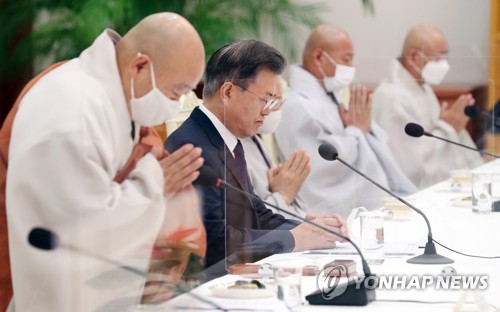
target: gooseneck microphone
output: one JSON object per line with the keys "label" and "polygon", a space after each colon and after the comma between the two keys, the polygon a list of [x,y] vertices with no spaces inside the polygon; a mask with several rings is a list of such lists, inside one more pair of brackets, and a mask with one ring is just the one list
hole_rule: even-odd
{"label": "gooseneck microphone", "polygon": [[470,105],[471,106],[466,106],[464,109],[464,114],[473,119],[474,119],[478,118],[482,116],[485,120],[489,121],[491,126],[491,120],[495,126],[500,126],[500,122],[499,118],[488,112],[487,112],[476,106]]}
{"label": "gooseneck microphone", "polygon": [[473,151],[478,152],[481,154],[490,156],[494,158],[500,158],[500,156],[495,154],[494,154],[469,146],[456,142],[440,137],[434,135],[424,130],[424,128],[420,125],[416,123],[408,123],[405,127],[405,133],[410,136],[418,138],[424,135],[425,136],[431,137],[462,147]]}
{"label": "gooseneck microphone", "polygon": [[97,254],[82,250],[73,246],[61,243],[61,242],[57,234],[45,228],[35,227],[30,232],[28,236],[28,241],[30,245],[37,248],[42,250],[51,251],[59,248],[63,248],[75,252],[83,254],[92,258],[95,258],[101,261],[123,269],[137,275],[141,277],[145,277],[146,275],[144,272],[136,268],[132,267],[122,264],[110,259]]}
{"label": "gooseneck microphone", "polygon": [[[52,231],[41,227],[35,227],[29,232],[28,241],[30,245],[39,249],[47,251],[51,251],[60,248],[66,249],[73,252],[79,253],[112,265],[121,268],[138,276],[146,279],[148,274],[134,267],[128,266],[97,254],[86,251],[81,249],[61,242],[58,235]],[[169,285],[175,287],[180,291],[196,299],[209,305],[218,310],[224,311],[228,311],[217,304],[185,289],[180,285],[176,285],[170,282],[162,281],[162,284]]]}
{"label": "gooseneck microphone", "polygon": [[464,107],[464,114],[473,119],[481,117],[481,115],[486,115],[487,113],[482,111],[480,108],[472,105],[471,105]]}
{"label": "gooseneck microphone", "polygon": [[[355,243],[348,237],[302,217],[296,214],[283,209],[277,206],[262,200],[261,198],[253,194],[248,193],[240,189],[235,187],[218,177],[212,169],[206,166],[199,168],[200,175],[195,182],[202,186],[213,187],[221,187],[232,190],[249,198],[262,201],[265,204],[279,211],[296,218],[304,222],[312,225],[330,234],[336,235],[352,244],[361,258],[363,270],[365,278],[373,277],[367,280],[376,283],[371,287],[367,288],[364,282],[358,288],[353,280],[329,290],[318,290],[306,296],[306,299],[313,305],[338,305],[361,306],[367,305],[371,301],[375,300],[375,293],[374,286],[378,285],[378,278],[372,274],[368,265],[361,251]],[[333,292],[337,288],[345,287],[345,292],[331,299],[325,299],[325,293]]]}
{"label": "gooseneck microphone", "polygon": [[415,137],[420,137],[425,134],[426,136],[430,136],[431,134],[424,131],[424,129],[421,125],[414,123],[407,123],[407,125],[405,127],[405,133],[410,136]]}
{"label": "gooseneck microphone", "polygon": [[391,196],[395,198],[422,216],[427,224],[428,232],[428,240],[426,244],[424,254],[412,258],[407,260],[408,263],[419,264],[447,264],[455,262],[453,260],[437,254],[435,245],[433,241],[432,232],[429,220],[421,210],[415,207],[399,196],[391,191],[370,178],[349,164],[339,157],[337,149],[332,144],[324,143],[319,146],[318,151],[322,158],[328,161],[332,161],[336,160],[355,172]]}

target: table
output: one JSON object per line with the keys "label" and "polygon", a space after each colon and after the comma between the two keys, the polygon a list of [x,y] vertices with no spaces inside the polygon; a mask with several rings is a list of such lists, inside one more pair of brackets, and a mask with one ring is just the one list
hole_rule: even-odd
{"label": "table", "polygon": [[[377,300],[364,307],[353,307],[335,306],[336,311],[364,310],[369,311],[418,311],[453,311],[459,299],[466,295],[468,311],[474,311],[475,306],[474,301],[483,302],[483,307],[475,309],[475,311],[495,310],[491,306],[500,307],[500,259],[481,259],[462,256],[436,245],[438,253],[454,260],[455,263],[448,265],[422,265],[410,264],[405,261],[411,256],[399,257],[387,257],[382,265],[371,265],[371,271],[378,275],[420,275],[429,274],[435,276],[440,275],[444,267],[449,266],[453,267],[459,275],[488,275],[488,289],[469,292],[462,290],[438,290],[432,287],[422,290],[396,290],[376,289]],[[500,212],[484,215],[474,215],[470,207],[458,207],[452,204],[454,199],[469,196],[471,191],[451,192],[449,181],[443,181],[414,195],[416,207],[420,208],[428,217],[432,227],[434,239],[447,246],[465,253],[477,255],[492,256],[500,256]],[[220,283],[228,283],[242,278],[238,276],[227,275],[202,285],[191,291],[197,295],[212,301],[228,309],[252,309],[260,311],[273,311],[274,299],[254,299],[250,300],[232,299],[222,299],[212,296],[209,288]],[[401,240],[426,242],[427,228],[421,216],[414,213],[408,221],[386,222],[385,231],[386,242]],[[347,255],[313,255],[299,252],[271,256],[258,262],[274,264],[293,261],[294,263],[323,265],[335,259],[355,259],[358,265],[358,272],[362,272],[359,256]],[[193,311],[210,307],[185,294],[168,302],[164,307],[179,309],[181,307],[191,307]],[[316,290],[316,277],[303,277],[302,282],[302,292],[304,296]],[[301,311],[325,311],[333,308],[330,306],[311,306],[305,300]],[[483,165],[480,169],[500,172],[500,160]],[[390,302],[381,300],[412,300],[432,302],[445,301],[450,303],[429,304],[406,302]]]}

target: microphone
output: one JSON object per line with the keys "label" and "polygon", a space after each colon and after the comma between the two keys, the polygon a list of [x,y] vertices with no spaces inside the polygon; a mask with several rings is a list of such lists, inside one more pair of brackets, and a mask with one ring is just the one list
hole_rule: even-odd
{"label": "microphone", "polygon": [[482,115],[489,115],[488,113],[484,112],[478,107],[471,105],[464,107],[464,114],[473,119],[478,118]]}
{"label": "microphone", "polygon": [[408,123],[405,127],[405,133],[410,136],[415,137],[417,138],[422,136],[422,135],[435,138],[464,148],[474,151],[478,152],[481,154],[490,156],[494,158],[500,158],[500,156],[495,154],[494,154],[472,147],[456,142],[440,137],[433,135],[432,133],[426,132],[422,126],[418,124],[414,123]]}
{"label": "microphone", "polygon": [[464,114],[473,119],[474,119],[478,118],[482,116],[487,121],[491,124],[491,120],[495,126],[500,126],[500,122],[499,118],[495,116],[491,113],[487,112],[476,106],[469,105],[471,106],[466,106],[464,109]]}
{"label": "microphone", "polygon": [[[347,241],[352,244],[360,256],[362,263],[363,271],[365,278],[372,277],[366,281],[375,283],[367,288],[364,282],[357,288],[354,280],[350,280],[346,284],[338,285],[327,290],[318,290],[306,296],[306,299],[313,305],[337,305],[360,306],[365,306],[370,302],[375,300],[375,287],[378,286],[378,278],[371,273],[369,266],[358,246],[348,237],[302,217],[294,213],[285,210],[277,206],[262,200],[261,198],[253,194],[248,193],[236,187],[217,177],[216,173],[210,167],[204,166],[199,169],[199,176],[195,182],[200,185],[208,187],[220,187],[232,190],[249,198],[262,201],[265,204],[279,211],[294,217],[304,222],[312,225],[326,232],[337,236]],[[331,299],[325,299],[325,295],[334,291],[338,288],[346,290],[343,293]]]}
{"label": "microphone", "polygon": [[[419,209],[412,205],[402,198],[370,178],[349,164],[339,157],[337,149],[332,144],[324,143],[319,146],[318,151],[322,158],[328,161],[332,161],[336,160],[340,162],[344,165],[358,174],[382,190],[398,200],[422,216],[427,224],[428,230],[428,240],[426,244],[424,254],[412,258],[407,260],[408,263],[417,264],[447,264],[455,262],[453,260],[437,254],[435,245],[434,245],[430,223],[425,214]],[[415,128],[414,126],[410,126]]]}
{"label": "microphone", "polygon": [[95,258],[101,261],[124,269],[125,270],[137,275],[141,277],[146,277],[146,274],[142,271],[136,268],[121,264],[113,260],[109,259],[97,254],[86,251],[81,250],[70,245],[62,244],[57,234],[45,228],[35,227],[30,232],[28,236],[28,241],[30,245],[39,249],[47,251],[51,251],[59,248],[63,248]]}
{"label": "microphone", "polygon": [[[60,248],[66,249],[76,253],[80,253],[108,264],[121,268],[138,276],[143,278],[147,278],[147,274],[141,270],[123,264],[102,256],[61,242],[58,235],[50,230],[39,227],[35,227],[29,232],[28,241],[30,245],[41,250],[50,251]],[[215,303],[185,289],[180,285],[175,285],[170,282],[162,281],[162,284],[164,284],[176,287],[182,292],[200,301],[208,304],[218,310],[228,311]]]}

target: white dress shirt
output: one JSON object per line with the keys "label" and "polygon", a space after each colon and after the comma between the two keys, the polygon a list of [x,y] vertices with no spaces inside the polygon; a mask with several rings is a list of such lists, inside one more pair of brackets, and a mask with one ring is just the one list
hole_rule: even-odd
{"label": "white dress shirt", "polygon": [[224,142],[230,151],[233,157],[234,157],[234,150],[237,144],[238,140],[238,138],[212,113],[204,104],[200,104],[202,105],[199,105],[200,110],[207,116],[215,127],[218,132],[221,136]]}

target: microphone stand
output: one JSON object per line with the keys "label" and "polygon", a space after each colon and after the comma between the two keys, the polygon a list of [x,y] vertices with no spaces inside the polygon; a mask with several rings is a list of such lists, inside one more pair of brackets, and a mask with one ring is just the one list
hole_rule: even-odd
{"label": "microphone stand", "polygon": [[428,240],[426,244],[425,249],[423,254],[409,259],[407,261],[408,263],[417,264],[447,264],[452,263],[455,261],[448,258],[437,254],[435,245],[433,241],[431,228],[430,223],[428,219],[424,213],[419,209],[415,207],[399,196],[390,191],[358,170],[346,162],[336,155],[335,154],[334,160],[337,160],[376,186],[401,202],[419,214],[423,217],[427,225],[428,229]]}
{"label": "microphone stand", "polygon": [[461,147],[474,151],[478,152],[481,154],[490,156],[494,158],[500,158],[500,156],[492,153],[475,148],[456,142],[440,137],[436,136],[431,133],[423,131],[423,135],[430,137],[431,137],[444,141],[448,143],[454,144]]}
{"label": "microphone stand", "polygon": [[[376,299],[375,289],[378,285],[378,278],[373,274],[372,274],[366,261],[361,251],[355,243],[350,238],[307,219],[303,218],[296,214],[285,210],[277,206],[262,200],[260,197],[246,192],[235,187],[220,179],[217,179],[216,186],[219,187],[224,187],[250,198],[262,201],[265,204],[274,208],[279,211],[294,217],[304,222],[312,225],[329,233],[337,236],[347,241],[352,244],[360,256],[362,261],[362,265],[365,278],[372,277],[373,285],[367,288],[364,282],[357,286],[354,280],[350,280],[345,284],[335,286],[327,290],[318,290],[306,296],[306,299],[313,305],[334,305],[357,306],[364,306]],[[345,288],[344,292],[332,298],[328,298],[326,295],[338,288]],[[200,170],[200,176],[205,173],[208,169]]]}
{"label": "microphone stand", "polygon": [[[84,255],[125,270],[140,277],[144,278],[148,277],[147,273],[134,267],[129,266],[92,252],[78,248],[68,244],[61,243],[57,234],[47,229],[36,227],[31,230],[28,236],[28,241],[31,246],[43,250],[50,251],[58,248],[62,248],[75,253]],[[214,302],[184,288],[180,283],[176,285],[172,282],[162,281],[161,284],[175,287],[181,294],[185,294],[199,301],[207,304],[213,307],[214,309],[222,311],[229,311]]]}

